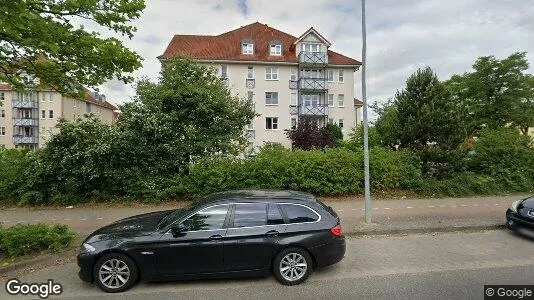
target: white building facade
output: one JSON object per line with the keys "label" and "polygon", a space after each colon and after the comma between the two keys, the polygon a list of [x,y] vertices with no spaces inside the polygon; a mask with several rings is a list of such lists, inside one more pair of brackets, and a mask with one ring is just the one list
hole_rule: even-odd
{"label": "white building facade", "polygon": [[251,152],[267,142],[280,143],[287,147],[292,147],[285,131],[296,127],[300,117],[310,117],[316,119],[321,126],[328,122],[338,124],[342,129],[346,139],[353,127],[361,122],[359,101],[355,100],[354,76],[361,63],[356,60],[329,50],[331,44],[312,27],[298,38],[259,23],[254,23],[217,36],[175,36],[159,60],[163,60],[176,56],[185,56],[214,67],[218,70],[220,76],[228,85],[233,94],[249,100],[258,116],[247,126],[246,130]]}

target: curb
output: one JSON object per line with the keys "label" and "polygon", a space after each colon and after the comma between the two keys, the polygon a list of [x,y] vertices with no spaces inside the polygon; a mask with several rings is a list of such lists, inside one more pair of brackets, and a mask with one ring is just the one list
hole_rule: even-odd
{"label": "curb", "polygon": [[345,236],[350,237],[380,236],[389,235],[417,234],[438,233],[468,232],[473,232],[493,230],[501,230],[506,228],[506,225],[502,224],[498,224],[496,225],[479,225],[469,226],[447,227],[420,228],[396,229],[373,230],[369,230],[353,231],[345,232]]}
{"label": "curb", "polygon": [[0,268],[0,275],[4,275],[10,272],[25,268],[26,267],[46,261],[56,261],[65,259],[65,254],[71,252],[74,254],[77,247],[71,247],[54,253],[50,253],[39,255],[35,257],[8,265]]}

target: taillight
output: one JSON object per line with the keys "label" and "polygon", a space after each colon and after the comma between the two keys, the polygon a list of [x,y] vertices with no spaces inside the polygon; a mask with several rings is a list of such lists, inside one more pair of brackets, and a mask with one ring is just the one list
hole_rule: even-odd
{"label": "taillight", "polygon": [[340,225],[336,225],[336,226],[330,229],[332,235],[336,237],[337,237],[341,236],[342,232],[342,227]]}

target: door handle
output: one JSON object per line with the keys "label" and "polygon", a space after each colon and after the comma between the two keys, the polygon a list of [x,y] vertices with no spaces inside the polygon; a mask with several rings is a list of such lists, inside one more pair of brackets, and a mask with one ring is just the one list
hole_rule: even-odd
{"label": "door handle", "polygon": [[209,239],[212,240],[218,240],[222,239],[222,236],[220,235],[212,235],[214,236],[210,236]]}
{"label": "door handle", "polygon": [[266,234],[266,235],[271,236],[278,236],[279,232],[275,230],[271,230],[273,231],[268,231]]}

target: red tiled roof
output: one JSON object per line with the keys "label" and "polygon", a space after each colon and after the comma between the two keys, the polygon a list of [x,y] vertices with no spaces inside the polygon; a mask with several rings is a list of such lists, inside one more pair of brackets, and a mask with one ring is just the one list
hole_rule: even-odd
{"label": "red tiled roof", "polygon": [[11,90],[11,86],[9,84],[5,83],[0,83],[0,90]]}
{"label": "red tiled roof", "polygon": [[357,107],[362,107],[364,104],[361,100],[354,98],[354,106]]}
{"label": "red tiled roof", "polygon": [[[177,56],[183,56],[200,60],[224,60],[278,62],[297,63],[297,58],[295,52],[295,47],[290,47],[298,38],[260,23],[256,22],[216,36],[196,35],[175,35],[170,42],[163,54],[157,58],[164,59],[171,58]],[[359,61],[335,52],[328,50],[329,64],[350,66],[361,65]],[[283,55],[279,56],[275,56],[269,55],[269,51],[268,44],[274,40],[282,41],[283,45]],[[242,55],[240,44],[244,39],[250,39],[254,41],[255,45],[254,55]]]}

